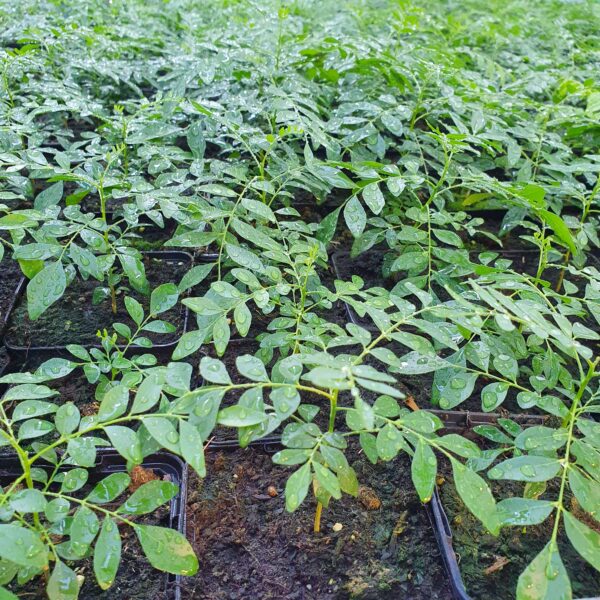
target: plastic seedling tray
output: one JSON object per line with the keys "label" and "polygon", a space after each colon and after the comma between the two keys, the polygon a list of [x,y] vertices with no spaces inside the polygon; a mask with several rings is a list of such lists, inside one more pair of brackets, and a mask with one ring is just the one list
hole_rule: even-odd
{"label": "plastic seedling tray", "polygon": [[[456,600],[473,600],[466,590],[462,577],[456,554],[453,547],[453,535],[449,520],[444,510],[442,502],[436,489],[428,505],[430,516],[441,554],[449,576],[449,581],[453,595]],[[584,598],[578,600],[600,600],[600,597]]]}
{"label": "plastic seedling tray", "polygon": [[[13,343],[5,336],[4,342],[7,349],[13,356],[24,360],[29,354],[36,353],[64,353],[67,347],[71,342],[66,338],[64,345],[25,346]],[[128,352],[135,353],[150,351],[162,351],[174,348],[177,344],[180,338],[187,330],[189,318],[189,311],[187,307],[180,305],[183,316],[181,330],[179,336],[167,343],[155,343],[150,349],[137,346],[131,346]],[[153,258],[175,261],[183,261],[189,263],[190,269],[193,265],[194,261],[192,256],[186,252],[174,251],[150,251],[141,253],[143,256]],[[24,300],[27,282],[23,277],[15,293],[15,299],[13,303],[6,324],[10,323],[11,318],[15,308]],[[87,349],[94,348],[102,348],[99,343],[79,344]],[[105,324],[109,327],[110,323]]]}
{"label": "plastic seedling tray", "polygon": [[[185,535],[188,470],[187,465],[178,456],[165,452],[159,452],[145,458],[142,464],[144,468],[151,469],[161,477],[165,477],[178,486],[179,492],[170,502],[169,518],[168,526]],[[90,484],[112,473],[127,471],[126,461],[112,448],[97,448],[97,464],[90,473]],[[19,459],[13,454],[0,455],[0,484],[3,485],[21,474]],[[157,571],[157,577],[164,576],[164,598],[170,600],[181,600],[181,589],[184,576],[168,574],[163,574]],[[60,470],[72,468],[67,466]],[[54,467],[48,466],[48,471]]]}

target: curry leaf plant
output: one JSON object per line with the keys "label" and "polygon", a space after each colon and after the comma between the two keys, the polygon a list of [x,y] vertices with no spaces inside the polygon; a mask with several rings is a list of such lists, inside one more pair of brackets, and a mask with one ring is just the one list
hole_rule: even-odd
{"label": "curry leaf plant", "polygon": [[[594,461],[597,401],[597,333],[578,320],[577,309],[551,289],[539,288],[527,278],[490,271],[485,276],[467,281],[470,293],[456,294],[448,287],[449,300],[435,303],[432,296],[412,285],[412,296],[388,295],[389,307],[382,309],[380,295],[360,301],[376,326],[376,333],[350,323],[343,334],[330,338],[323,349],[308,346],[276,361],[270,371],[261,354],[237,356],[236,369],[249,383],[234,383],[223,361],[205,356],[199,367],[205,383],[197,390],[210,406],[209,426],[237,427],[242,446],[283,427],[282,442],[286,448],[274,456],[275,462],[296,466],[286,485],[286,507],[293,512],[312,490],[316,498],[315,531],[320,529],[321,508],[344,493],[357,494],[358,481],[344,454],[350,438],[356,437],[369,460],[392,460],[401,451],[411,455],[413,482],[423,502],[429,500],[434,489],[438,454],[449,460],[460,497],[492,534],[503,526],[536,524],[557,511],[548,547],[520,578],[518,598],[532,597],[529,583],[540,577],[554,580],[552,565],[559,562],[556,544],[562,518],[574,548],[595,567],[598,534],[585,524],[587,511],[596,514],[598,505],[593,486],[598,484],[598,464]],[[545,425],[524,430],[505,418],[507,434],[489,425],[478,430],[488,439],[502,442],[501,448],[481,450],[474,442],[454,434],[443,434],[440,417],[425,410],[412,411],[401,405],[405,395],[398,386],[398,376],[433,374],[433,401],[448,409],[472,397],[478,379],[486,383],[480,391],[483,410],[494,411],[510,396],[522,409],[534,408],[553,417]],[[529,487],[523,490],[523,500],[511,499],[497,503],[480,471],[487,469],[489,479],[510,479],[534,484],[558,478],[558,494],[538,505]],[[355,286],[336,280],[337,293],[349,300],[357,291]],[[243,392],[236,403],[219,408],[227,394]],[[566,499],[574,495],[580,505],[574,517]],[[591,313],[598,317],[598,303],[592,303]],[[559,583],[569,590],[568,576]],[[503,461],[503,453],[515,454]],[[538,497],[545,490],[535,487]]]}
{"label": "curry leaf plant", "polygon": [[[11,211],[0,219],[0,230],[10,233],[10,239],[2,238],[2,245],[10,248],[13,259],[18,260],[23,272],[30,280],[27,286],[28,312],[33,321],[62,297],[67,287],[76,276],[96,279],[100,284],[93,293],[96,303],[109,296],[114,314],[117,310],[117,287],[124,275],[133,290],[146,294],[150,291],[140,253],[128,241],[127,235],[130,229],[138,223],[139,213],[133,213],[109,223],[107,213],[107,190],[120,184],[110,170],[122,151],[122,147],[109,153],[104,164],[100,159],[86,164],[89,172],[81,168],[52,178],[59,180],[36,196],[34,208]],[[99,199],[98,213],[83,211],[77,204],[59,207],[64,191],[63,180],[78,182],[97,192]]]}
{"label": "curry leaf plant", "polygon": [[[106,446],[113,446],[130,467],[141,464],[145,456],[163,447],[181,455],[195,468],[200,476],[204,476],[202,433],[190,417],[190,372],[166,367],[154,369],[137,387],[119,382],[103,394],[96,414],[83,416],[74,403],[62,398],[43,382],[69,373],[74,366],[64,359],[51,359],[34,373],[25,372],[7,376],[1,381],[12,384],[0,402],[2,446],[12,449],[19,461],[15,474],[4,482],[0,500],[2,514],[0,558],[3,566],[3,585],[18,586],[49,572],[46,588],[49,598],[77,598],[82,581],[73,567],[78,561],[91,560],[96,581],[103,590],[111,587],[119,568],[122,552],[121,529],[128,526],[134,531],[149,562],[156,568],[170,573],[188,575],[196,572],[199,562],[183,534],[171,529],[141,522],[138,516],[150,514],[170,501],[179,491],[173,482],[157,480],[146,482],[131,493],[126,493],[132,479],[126,471],[113,473],[96,482],[91,478],[99,451]],[[6,597],[15,597],[3,588]]]}

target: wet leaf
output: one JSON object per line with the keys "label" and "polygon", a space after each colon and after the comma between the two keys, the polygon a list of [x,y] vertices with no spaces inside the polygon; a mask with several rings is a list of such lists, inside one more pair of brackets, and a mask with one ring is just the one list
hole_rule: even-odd
{"label": "wet leaf", "polygon": [[104,520],[94,549],[93,566],[95,575],[99,586],[103,589],[108,589],[113,583],[117,573],[121,559],[121,539],[118,527],[115,521],[107,516]]}
{"label": "wet leaf", "polygon": [[162,527],[146,525],[137,525],[136,532],[146,556],[153,567],[159,570],[174,574],[190,576],[195,574],[198,569],[198,560],[190,544],[182,534],[176,531]]}

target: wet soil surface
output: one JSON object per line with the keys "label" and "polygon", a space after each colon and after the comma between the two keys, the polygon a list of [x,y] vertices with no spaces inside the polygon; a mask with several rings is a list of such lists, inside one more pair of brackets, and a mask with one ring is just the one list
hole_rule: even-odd
{"label": "wet soil surface", "polygon": [[[341,501],[333,501],[323,513],[321,534],[312,533],[315,504],[309,500],[293,514],[285,512],[283,489],[291,470],[272,464],[270,456],[262,450],[252,447],[245,450],[213,451],[207,455],[208,476],[204,481],[192,478],[188,492],[188,535],[200,559],[201,567],[198,575],[184,582],[183,597],[187,599],[226,600],[257,598],[264,600],[376,600],[407,598],[414,600],[451,600],[449,588],[429,520],[412,487],[408,462],[395,461],[374,466],[357,454],[350,454],[349,460],[356,470],[360,482],[381,501],[381,508],[370,510],[358,499],[346,496]],[[335,531],[334,524],[342,524],[341,530]]]}
{"label": "wet soil surface", "polygon": [[7,320],[12,302],[14,301],[15,293],[19,283],[23,276],[19,266],[17,262],[6,257],[0,263],[0,334],[1,334],[6,320]]}
{"label": "wet soil surface", "polygon": [[[123,299],[125,295],[133,297],[143,305],[147,315],[149,307],[149,298],[130,289],[119,294],[117,300],[117,315],[112,313],[110,300],[105,300],[97,305],[92,305],[92,291],[100,285],[98,281],[75,279],[67,289],[64,296],[41,315],[37,321],[32,321],[28,318],[25,293],[15,308],[10,320],[6,334],[6,345],[22,348],[52,346],[64,346],[68,344],[97,345],[99,341],[96,333],[116,322],[126,323],[135,332],[136,326],[126,311]],[[191,267],[191,263],[177,259],[161,259],[145,257],[144,262],[147,276],[151,289],[168,282],[178,284],[182,277]],[[158,317],[176,326],[176,332],[164,334],[145,333],[156,344],[168,344],[176,341],[183,332],[185,311],[179,302],[175,307]]]}
{"label": "wet soil surface", "polygon": [[[460,499],[452,483],[448,480],[441,486],[440,495],[453,532],[453,546],[458,559],[463,582],[472,600],[513,600],[516,596],[517,578],[549,540],[554,524],[552,516],[543,523],[537,526],[504,528],[498,537],[491,536],[468,511]],[[597,572],[576,552],[568,541],[562,525],[559,537],[559,552],[571,579],[573,598],[590,598],[600,596],[600,582]],[[492,491],[497,499],[523,495],[523,486],[513,482],[492,482]],[[547,498],[556,499],[556,495]]]}

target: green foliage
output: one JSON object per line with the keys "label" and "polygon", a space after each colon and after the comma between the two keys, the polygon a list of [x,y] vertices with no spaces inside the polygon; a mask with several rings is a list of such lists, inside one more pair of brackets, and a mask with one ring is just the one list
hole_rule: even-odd
{"label": "green foliage", "polygon": [[[31,372],[17,370],[0,380],[9,386],[0,403],[0,444],[18,455],[23,473],[0,493],[0,553],[8,586],[46,572],[49,598],[77,598],[80,586],[76,562],[91,557],[98,586],[109,589],[120,565],[122,524],[133,527],[150,564],[169,573],[192,575],[198,566],[189,543],[177,532],[139,524],[132,516],[152,513],[177,493],[170,482],[152,481],[128,495],[129,474],[115,473],[96,483],[87,482],[100,448],[111,444],[132,468],[161,447],[180,456],[202,477],[206,476],[205,445],[223,430],[233,430],[241,446],[280,434],[282,447],[272,460],[291,469],[284,493],[289,512],[314,499],[322,505],[358,493],[359,483],[349,457],[357,446],[372,463],[408,457],[416,493],[424,503],[434,495],[438,471],[448,465],[462,501],[493,535],[505,527],[553,523],[546,546],[519,577],[518,600],[570,598],[572,587],[557,544],[562,532],[583,559],[599,570],[597,522],[600,506],[599,372],[600,272],[591,256],[598,249],[600,93],[597,82],[597,23],[592,2],[354,2],[250,3],[190,0],[111,2],[26,0],[5,6],[0,61],[0,261],[15,260],[28,280],[26,298],[30,317],[37,320],[77,280],[94,281],[94,303],[122,300],[130,323],[107,323],[96,348],[68,345],[71,358],[52,357]],[[177,282],[165,272],[165,282],[151,290],[141,252],[154,247],[185,249],[201,259]],[[81,369],[93,389],[99,409],[88,415],[53,390],[53,383]],[[434,409],[462,411],[475,405],[495,418],[466,437],[448,433]],[[191,319],[169,360],[159,353],[148,336],[176,331],[161,315],[178,305],[189,308]],[[330,255],[341,246],[351,275],[332,276]],[[537,412],[544,423],[524,428],[505,412]],[[491,493],[500,480],[516,482],[522,492],[505,499]],[[412,385],[432,392],[417,410],[405,393]]]}

